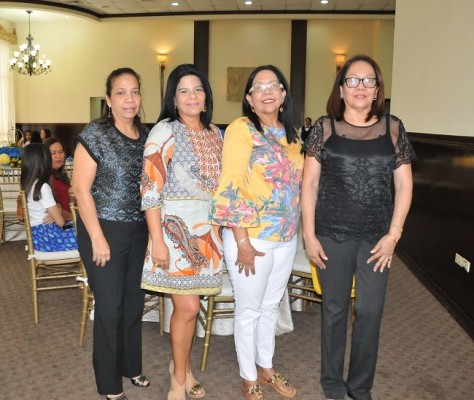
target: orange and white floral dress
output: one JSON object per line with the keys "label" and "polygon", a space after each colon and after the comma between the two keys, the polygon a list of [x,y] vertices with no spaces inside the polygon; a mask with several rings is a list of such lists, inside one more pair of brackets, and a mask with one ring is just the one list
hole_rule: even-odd
{"label": "orange and white floral dress", "polygon": [[159,122],[151,131],[145,145],[143,169],[141,184],[142,210],[161,208],[163,235],[170,253],[170,267],[167,271],[153,266],[151,255],[152,244],[149,240],[142,277],[142,288],[165,293],[209,295],[220,293],[222,283],[222,244],[217,227],[210,224],[208,218],[210,202],[217,188],[221,171],[222,137],[218,128],[214,125],[202,131],[193,131],[180,122],[164,120]]}

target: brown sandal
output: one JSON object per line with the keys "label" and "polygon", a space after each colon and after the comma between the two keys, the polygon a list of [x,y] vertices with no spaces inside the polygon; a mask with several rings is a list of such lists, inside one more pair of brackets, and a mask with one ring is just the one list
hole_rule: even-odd
{"label": "brown sandal", "polygon": [[[290,384],[288,382],[285,378],[282,373],[276,373],[268,379],[260,378],[257,379],[259,383],[271,386],[276,392],[285,397],[292,398],[296,396],[296,389]],[[291,388],[294,390],[289,393],[281,388]]]}
{"label": "brown sandal", "polygon": [[263,395],[263,388],[258,384],[250,386],[249,386],[247,390],[243,387],[242,386],[242,390],[247,400],[265,400],[264,396]]}

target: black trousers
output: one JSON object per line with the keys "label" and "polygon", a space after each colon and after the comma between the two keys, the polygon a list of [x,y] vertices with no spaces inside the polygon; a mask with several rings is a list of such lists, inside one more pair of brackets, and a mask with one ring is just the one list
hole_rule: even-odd
{"label": "black trousers", "polygon": [[99,394],[117,394],[123,392],[122,377],[131,377],[138,376],[142,371],[142,317],[145,293],[140,287],[142,273],[148,237],[146,222],[122,222],[99,220],[102,229],[111,251],[111,257],[104,267],[98,267],[92,260],[92,246],[90,238],[82,221],[78,218],[78,239],[79,251],[87,271],[89,283],[95,297],[93,360],[97,387]]}
{"label": "black trousers", "polygon": [[[342,243],[338,243],[327,237],[318,237],[328,258],[325,262],[326,270],[317,269],[322,288],[322,332],[321,351],[321,384],[326,398],[343,399],[346,393],[355,400],[372,400],[370,391],[373,385],[378,351],[379,335],[389,271],[386,267],[383,273],[373,271],[375,262],[367,264],[373,244],[363,240],[359,241],[349,240]],[[356,316],[353,326],[349,369],[346,381],[343,376],[344,359],[346,347],[347,327],[348,316],[350,308],[350,295],[354,274],[356,278]]]}

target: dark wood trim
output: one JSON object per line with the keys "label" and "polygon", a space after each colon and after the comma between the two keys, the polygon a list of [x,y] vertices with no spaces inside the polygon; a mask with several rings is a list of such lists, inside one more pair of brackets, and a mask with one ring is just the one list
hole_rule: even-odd
{"label": "dark wood trim", "polygon": [[304,110],[305,102],[306,70],[307,40],[307,20],[293,20],[292,23],[291,50],[291,66],[290,85],[293,102],[293,125],[297,127],[301,126],[304,120],[305,108]]}
{"label": "dark wood trim", "polygon": [[[52,6],[56,9],[63,9],[67,10],[78,11],[82,13],[98,19],[132,18],[141,17],[164,17],[187,16],[220,15],[224,16],[229,15],[292,15],[343,15],[395,15],[395,11],[375,10],[360,11],[350,10],[293,10],[289,11],[283,10],[274,10],[224,11],[180,12],[175,11],[171,12],[141,13],[106,14],[100,14],[94,11],[69,3],[70,4],[59,3],[48,1],[29,1],[26,3],[33,4]],[[10,3],[20,3],[25,4],[24,0],[11,0]]]}
{"label": "dark wood trim", "polygon": [[413,133],[409,133],[410,141],[412,142],[416,142],[435,145],[438,146],[447,146],[451,148],[461,148],[473,150],[474,148],[474,137],[470,136],[458,136],[438,134]]}
{"label": "dark wood trim", "polygon": [[208,77],[209,73],[209,36],[210,38],[209,29],[209,21],[194,21],[194,64],[204,72]]}
{"label": "dark wood trim", "polygon": [[[474,338],[474,251],[473,243],[474,229],[474,137],[413,133],[408,133],[418,159],[412,164],[414,183],[412,207],[406,221],[404,231],[396,252],[419,279],[447,309],[472,338]],[[455,264],[454,260],[456,252],[472,263],[470,274]]]}

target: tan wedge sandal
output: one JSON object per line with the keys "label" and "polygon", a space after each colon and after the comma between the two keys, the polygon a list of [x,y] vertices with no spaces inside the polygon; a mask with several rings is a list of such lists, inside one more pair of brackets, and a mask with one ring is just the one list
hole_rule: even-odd
{"label": "tan wedge sandal", "polygon": [[[203,386],[194,377],[191,371],[186,371],[185,390],[188,396],[193,399],[200,399],[206,396],[206,392]],[[174,363],[172,359],[170,362],[170,371],[174,371]]]}
{"label": "tan wedge sandal", "polygon": [[170,375],[171,381],[170,388],[167,396],[167,400],[186,400],[185,397],[185,384],[181,385],[179,385],[174,376],[174,366],[171,361],[169,368]]}

